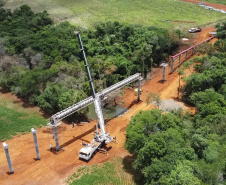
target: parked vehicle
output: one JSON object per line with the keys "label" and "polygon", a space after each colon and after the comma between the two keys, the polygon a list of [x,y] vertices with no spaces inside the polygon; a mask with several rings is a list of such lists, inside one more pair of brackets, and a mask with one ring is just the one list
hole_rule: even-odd
{"label": "parked vehicle", "polygon": [[190,30],[189,28],[189,33],[192,33],[201,32],[202,29],[200,28],[191,28]]}

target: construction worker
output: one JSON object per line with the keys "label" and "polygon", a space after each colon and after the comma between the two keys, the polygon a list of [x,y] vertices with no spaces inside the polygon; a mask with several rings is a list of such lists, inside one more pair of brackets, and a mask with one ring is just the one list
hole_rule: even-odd
{"label": "construction worker", "polygon": [[114,141],[117,145],[116,137],[116,136],[112,138],[116,141]]}
{"label": "construction worker", "polygon": [[74,128],[74,120],[72,123],[72,128]]}
{"label": "construction worker", "polygon": [[50,143],[50,151],[52,151],[52,145]]}

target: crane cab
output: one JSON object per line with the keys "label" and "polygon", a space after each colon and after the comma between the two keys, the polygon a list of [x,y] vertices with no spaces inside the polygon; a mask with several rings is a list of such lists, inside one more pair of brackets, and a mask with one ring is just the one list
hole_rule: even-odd
{"label": "crane cab", "polygon": [[81,150],[80,148],[79,154],[79,158],[85,160],[85,161],[89,161],[94,155],[97,151],[98,148],[102,146],[102,143],[98,142],[97,142],[93,139],[89,144],[85,144],[83,148]]}

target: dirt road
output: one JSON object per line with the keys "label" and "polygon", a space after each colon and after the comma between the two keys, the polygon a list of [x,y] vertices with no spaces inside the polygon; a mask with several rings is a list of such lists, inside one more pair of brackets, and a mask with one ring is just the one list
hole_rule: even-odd
{"label": "dirt road", "polygon": [[[162,69],[155,69],[151,79],[142,85],[143,92],[140,103],[136,103],[136,98],[133,89],[126,89],[124,99],[125,105],[130,108],[128,111],[119,117],[111,120],[107,124],[106,129],[112,136],[116,136],[118,144],[112,143],[108,144],[108,155],[101,153],[97,153],[91,161],[87,163],[79,160],[78,155],[78,151],[82,148],[81,143],[91,141],[93,138],[93,132],[95,128],[95,121],[88,124],[75,125],[73,129],[71,125],[62,124],[62,125],[58,127],[59,142],[65,150],[55,154],[49,151],[49,145],[51,144],[55,147],[55,142],[47,128],[38,129],[37,135],[41,157],[41,161],[35,161],[36,154],[32,134],[28,134],[17,137],[7,141],[15,173],[11,175],[7,175],[8,167],[3,147],[0,146],[0,184],[10,185],[21,184],[25,184],[30,185],[35,184],[65,184],[65,180],[81,165],[89,165],[106,162],[116,156],[120,156],[122,157],[128,154],[124,148],[126,129],[131,117],[141,110],[148,110],[152,108],[152,105],[146,105],[145,101],[147,93],[152,92],[156,92],[160,93],[163,99],[177,98],[178,78],[177,73],[169,74],[170,68],[167,68],[166,82],[161,84],[160,80],[162,79]],[[195,34],[198,42],[209,37],[207,33],[215,28],[205,29],[200,33]]]}
{"label": "dirt road", "polygon": [[196,4],[205,2],[205,5],[213,7],[219,9],[226,11],[226,5],[223,5],[211,3],[203,1],[191,0],[180,0],[183,1],[193,3],[195,3]]}

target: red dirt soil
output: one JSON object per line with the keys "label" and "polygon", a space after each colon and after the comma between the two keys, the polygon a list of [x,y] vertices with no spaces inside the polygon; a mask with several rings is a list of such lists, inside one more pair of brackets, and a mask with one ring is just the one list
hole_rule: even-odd
{"label": "red dirt soil", "polygon": [[205,5],[213,7],[219,9],[226,11],[226,5],[216,4],[203,1],[191,0],[181,0],[181,1],[193,3],[197,4],[200,3],[205,2]]}
{"label": "red dirt soil", "polygon": [[[58,128],[59,143],[66,150],[55,154],[49,151],[49,145],[51,144],[55,147],[55,142],[47,128],[37,129],[37,136],[41,158],[40,162],[35,160],[36,156],[32,133],[20,136],[7,141],[6,142],[9,146],[9,150],[14,170],[14,174],[10,175],[6,174],[9,170],[3,147],[0,147],[0,184],[11,185],[18,184],[41,184],[39,185],[48,184],[66,184],[65,181],[68,177],[68,176],[73,174],[80,165],[90,165],[105,162],[117,156],[125,157],[129,153],[123,148],[126,140],[126,128],[132,116],[141,110],[149,110],[153,108],[153,105],[146,105],[145,99],[148,92],[156,92],[160,93],[163,99],[177,98],[178,78],[177,72],[169,74],[170,69],[169,66],[166,70],[166,79],[165,83],[160,83],[162,76],[162,69],[155,69],[151,76],[153,78],[145,82],[142,86],[143,92],[141,96],[141,102],[137,104],[135,95],[133,89],[125,89],[125,94],[124,98],[125,106],[130,107],[130,108],[127,112],[120,116],[107,122],[106,130],[113,136],[116,136],[118,144],[112,143],[108,144],[107,146],[109,150],[107,155],[103,153],[99,152],[87,163],[78,159],[78,151],[82,148],[81,143],[84,142],[90,142],[93,138],[93,134],[96,122],[92,122],[88,124],[75,125],[73,129],[71,125],[61,124]],[[213,30],[213,28],[210,29],[206,28],[200,33],[196,33],[196,41],[199,42],[209,37],[208,32]],[[1,93],[0,96],[4,96]]]}

